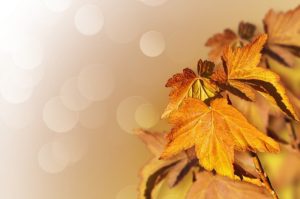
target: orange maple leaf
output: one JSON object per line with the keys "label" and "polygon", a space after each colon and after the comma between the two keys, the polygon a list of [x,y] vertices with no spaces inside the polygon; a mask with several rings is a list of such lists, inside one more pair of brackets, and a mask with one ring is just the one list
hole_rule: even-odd
{"label": "orange maple leaf", "polygon": [[169,120],[174,126],[172,130],[168,135],[169,142],[161,156],[164,159],[175,155],[194,146],[200,164],[207,170],[214,170],[219,174],[233,178],[234,178],[234,170],[233,166],[234,156],[234,150],[243,151],[249,150],[256,152],[279,152],[279,144],[261,132],[251,125],[243,115],[232,106],[227,104],[227,100],[223,98],[212,101],[211,105],[207,106],[205,103],[198,99],[190,98],[186,98],[179,109],[171,114]]}
{"label": "orange maple leaf", "polygon": [[171,112],[178,109],[182,102],[186,97],[191,97],[200,99],[204,101],[205,100],[210,97],[214,96],[217,91],[217,87],[215,85],[211,84],[209,79],[200,76],[195,74],[191,69],[187,68],[183,70],[183,73],[179,73],[174,75],[173,77],[169,79],[165,87],[169,87],[173,88],[169,96],[170,100],[170,101],[167,107],[162,115],[162,118],[167,118]]}
{"label": "orange maple leaf", "polygon": [[[280,84],[280,80],[279,76],[275,73],[267,69],[256,66],[260,63],[261,54],[260,52],[263,46],[267,39],[267,34],[263,34],[258,37],[251,43],[243,47],[234,49],[228,46],[224,50],[224,52],[222,57],[224,61],[224,72],[227,78],[227,85],[225,85],[226,89],[239,96],[251,101],[254,100],[255,95],[255,91],[257,91],[265,97],[272,103],[276,105],[287,115],[296,120],[299,120],[286,94],[285,88]],[[214,79],[217,81],[219,79]]]}

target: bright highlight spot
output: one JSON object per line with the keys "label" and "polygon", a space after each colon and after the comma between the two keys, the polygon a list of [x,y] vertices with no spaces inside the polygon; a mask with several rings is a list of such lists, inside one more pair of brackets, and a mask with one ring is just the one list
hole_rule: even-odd
{"label": "bright highlight spot", "polygon": [[135,119],[137,123],[138,123],[140,127],[145,128],[150,128],[154,126],[158,123],[160,116],[158,112],[153,105],[148,103],[149,104],[143,104],[138,107],[135,113]]}
{"label": "bright highlight spot", "polygon": [[38,66],[42,64],[43,59],[44,55],[43,48],[40,42],[35,39],[27,39],[23,41],[22,42],[19,48],[14,52],[12,56],[15,64],[19,67],[25,69],[33,69]]}
{"label": "bright highlight spot", "polygon": [[158,55],[162,54],[165,49],[165,41],[163,36],[162,33],[155,31],[150,31],[143,34],[140,40],[140,47],[141,51],[147,56],[152,57],[160,56]]}
{"label": "bright highlight spot", "polygon": [[53,152],[55,156],[63,156],[68,157],[69,161],[69,164],[75,163],[81,160],[87,152],[88,148],[88,140],[86,134],[86,129],[80,128],[76,128],[72,130],[71,131],[71,132],[67,134],[63,134],[63,136],[58,136],[56,140],[56,142],[60,144],[58,145],[54,145],[53,148]]}
{"label": "bright highlight spot", "polygon": [[10,68],[2,74],[0,80],[0,93],[1,95],[7,102],[15,104],[22,103],[26,101],[31,97],[33,90],[33,80],[31,76],[23,70],[19,70],[14,68]]}
{"label": "bright highlight spot", "polygon": [[102,12],[99,8],[98,6],[90,4],[86,5],[85,5],[78,10],[75,16],[75,25],[79,32],[85,35],[94,35],[98,33],[102,28],[104,24],[104,18]]}
{"label": "bright highlight spot", "polygon": [[1,121],[2,121],[9,127],[15,129],[22,129],[27,127],[33,123],[35,121],[36,117],[36,111],[35,107],[31,104],[25,103],[27,104],[12,104],[0,103],[0,110],[1,108],[0,117]]}
{"label": "bright highlight spot", "polygon": [[133,133],[133,130],[139,127],[139,125],[136,120],[135,117],[136,111],[140,105],[148,103],[147,102],[147,100],[142,97],[138,96],[134,96],[124,99],[119,105],[117,111],[117,120],[119,125],[122,129],[128,133]]}
{"label": "bright highlight spot", "polygon": [[[49,143],[49,144],[44,145],[40,150],[38,154],[38,162],[40,167],[46,172],[54,174],[54,173],[58,173],[64,170],[66,167],[68,163],[68,159],[65,158],[67,157],[62,155],[58,156],[55,156],[53,152],[53,143]],[[59,144],[54,144],[57,145]]]}

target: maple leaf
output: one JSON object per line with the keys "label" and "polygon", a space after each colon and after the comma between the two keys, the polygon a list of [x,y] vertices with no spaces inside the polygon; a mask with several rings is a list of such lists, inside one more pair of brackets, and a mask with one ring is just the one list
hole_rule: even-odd
{"label": "maple leaf", "polygon": [[282,112],[276,107],[272,104],[268,103],[268,102],[265,97],[263,97],[260,93],[256,93],[255,100],[254,102],[247,101],[243,100],[239,100],[241,99],[235,95],[229,93],[229,97],[230,101],[234,107],[242,113],[248,120],[248,121],[260,130],[264,132],[267,132],[269,123],[269,120],[271,116],[281,117],[284,116]]}
{"label": "maple leaf", "polygon": [[141,140],[145,143],[148,148],[155,156],[152,160],[145,165],[141,171],[140,175],[139,194],[139,199],[152,199],[154,194],[159,186],[160,182],[164,180],[168,183],[169,187],[173,187],[180,183],[183,178],[185,177],[192,167],[196,165],[196,161],[189,159],[186,153],[181,153],[174,157],[167,160],[159,160],[158,158],[163,150],[166,143],[165,133],[154,133],[142,130],[138,130],[135,132]]}
{"label": "maple leaf", "polygon": [[300,5],[296,9],[290,10],[286,12],[277,12],[270,10],[266,15],[263,21],[265,30],[269,37],[267,43],[267,45],[264,51],[268,56],[274,59],[282,64],[286,66],[293,66],[295,63],[295,56],[300,56]]}
{"label": "maple leaf", "polygon": [[218,176],[208,172],[200,172],[202,173],[197,173],[196,178],[196,182],[192,186],[186,198],[189,199],[229,199],[227,198],[234,199],[251,199],[255,198],[264,199],[272,199],[271,195],[264,189],[249,183],[231,180],[222,176]]}
{"label": "maple leaf", "polygon": [[[214,96],[217,91],[217,87],[211,83],[209,79],[200,76],[195,74],[191,69],[185,68],[182,73],[175,74],[174,76],[167,81],[166,87],[171,87],[172,90],[169,96],[170,101],[167,107],[162,115],[162,118],[167,118],[171,112],[178,109],[182,102],[186,97],[191,97],[200,99],[204,101],[209,98]],[[198,66],[200,74],[207,75],[207,73],[203,71]],[[206,67],[210,66],[208,62],[201,62]]]}
{"label": "maple leaf", "polygon": [[275,152],[279,152],[279,145],[272,139],[268,137],[251,125],[243,115],[233,107],[227,103],[226,99],[222,98],[212,101],[210,107],[198,99],[190,98],[186,98],[180,108],[170,115],[169,122],[174,125],[170,133],[168,134],[169,142],[161,156],[161,158],[166,159],[175,155],[194,146],[200,164],[206,169],[210,171],[214,169],[219,174],[233,178],[234,178],[234,170],[233,166],[234,156],[234,150],[243,151]]}
{"label": "maple leaf", "polygon": [[[258,37],[251,43],[243,47],[234,49],[228,46],[224,50],[223,56],[222,56],[224,63],[224,72],[227,79],[227,84],[220,84],[224,88],[237,95],[245,99],[250,101],[254,100],[255,96],[255,91],[257,91],[272,103],[277,105],[285,114],[296,120],[299,120],[286,94],[285,88],[280,84],[280,80],[279,76],[275,73],[267,69],[256,66],[260,63],[261,54],[260,52],[267,38],[267,34],[263,34]],[[214,80],[219,81],[218,78]]]}
{"label": "maple leaf", "polygon": [[223,50],[223,49],[225,46],[233,44],[238,38],[238,37],[233,31],[229,29],[226,29],[222,32],[224,33],[218,33],[209,38],[205,44],[207,46],[212,48],[210,52],[209,53],[209,58],[214,61],[215,61],[219,60],[222,54]]}

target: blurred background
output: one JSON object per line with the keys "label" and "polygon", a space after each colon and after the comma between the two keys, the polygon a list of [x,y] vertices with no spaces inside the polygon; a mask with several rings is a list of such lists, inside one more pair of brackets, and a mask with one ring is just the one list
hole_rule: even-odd
{"label": "blurred background", "polygon": [[215,33],[220,32],[225,28],[237,29],[237,24],[242,20],[254,23],[262,30],[262,20],[266,12],[271,8],[284,11],[296,7],[300,2],[296,0],[246,0],[242,1],[230,0],[225,1],[217,0],[206,1],[201,0],[60,0],[0,0],[0,160],[0,199],[132,199],[136,198],[136,188],[138,181],[138,173],[141,168],[151,157],[143,143],[132,133],[134,128],[143,128],[158,131],[168,131],[166,123],[160,120],[160,116],[167,102],[169,89],[164,88],[165,81],[173,74],[185,67],[195,67],[199,58],[206,59],[209,48],[203,47],[207,39]]}

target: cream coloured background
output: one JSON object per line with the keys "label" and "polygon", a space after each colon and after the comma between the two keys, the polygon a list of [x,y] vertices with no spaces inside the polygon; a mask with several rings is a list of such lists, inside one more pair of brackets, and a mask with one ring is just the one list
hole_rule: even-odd
{"label": "cream coloured background", "polygon": [[225,0],[95,0],[0,0],[0,7],[0,130],[0,199],[130,199],[135,198],[135,188],[138,181],[137,174],[142,165],[150,158],[150,154],[139,140],[131,134],[131,129],[141,127],[157,130],[167,130],[166,124],[158,119],[167,101],[168,90],[164,88],[165,81],[174,73],[179,71],[184,67],[193,67],[199,58],[206,58],[208,49],[203,46],[207,38],[227,27],[236,29],[238,22],[242,20],[256,23],[261,28],[261,20],[268,9],[285,10],[293,8],[300,2],[295,0],[249,0],[245,1]]}

